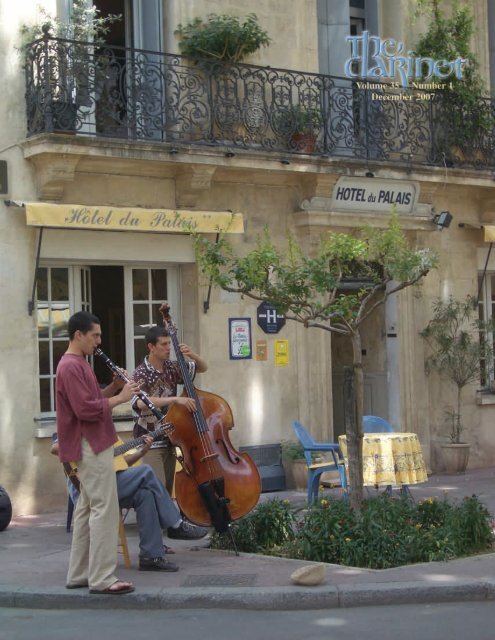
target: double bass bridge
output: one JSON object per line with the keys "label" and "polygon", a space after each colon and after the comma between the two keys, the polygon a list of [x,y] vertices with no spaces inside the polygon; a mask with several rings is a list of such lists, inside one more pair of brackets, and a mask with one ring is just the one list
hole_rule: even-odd
{"label": "double bass bridge", "polygon": [[203,456],[205,457],[200,458],[200,462],[206,462],[213,459],[217,459],[219,456],[219,454],[213,452],[213,453]]}

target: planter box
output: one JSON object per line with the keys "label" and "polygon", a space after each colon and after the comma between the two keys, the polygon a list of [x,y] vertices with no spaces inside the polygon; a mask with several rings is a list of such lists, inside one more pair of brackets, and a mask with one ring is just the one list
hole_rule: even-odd
{"label": "planter box", "polygon": [[303,491],[307,491],[308,485],[308,471],[305,459],[298,459],[294,460],[284,460],[283,465],[285,471],[286,485],[288,489],[293,489]]}

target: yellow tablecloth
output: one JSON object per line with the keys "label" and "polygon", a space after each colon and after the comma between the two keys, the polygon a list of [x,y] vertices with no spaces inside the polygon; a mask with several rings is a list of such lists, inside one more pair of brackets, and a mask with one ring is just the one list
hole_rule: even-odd
{"label": "yellow tablecloth", "polygon": [[[411,433],[372,433],[363,435],[363,474],[364,486],[399,485],[409,485],[423,482],[427,480],[426,468],[417,434]],[[344,459],[346,471],[348,471],[347,449],[346,436],[342,434],[339,438],[339,443]]]}

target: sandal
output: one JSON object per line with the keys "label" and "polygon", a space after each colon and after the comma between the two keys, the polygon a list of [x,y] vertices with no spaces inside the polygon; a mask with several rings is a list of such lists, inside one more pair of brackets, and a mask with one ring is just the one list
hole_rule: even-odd
{"label": "sandal", "polygon": [[89,591],[90,594],[98,594],[119,595],[133,592],[135,590],[134,586],[130,583],[118,580],[105,589],[101,590],[91,589]]}

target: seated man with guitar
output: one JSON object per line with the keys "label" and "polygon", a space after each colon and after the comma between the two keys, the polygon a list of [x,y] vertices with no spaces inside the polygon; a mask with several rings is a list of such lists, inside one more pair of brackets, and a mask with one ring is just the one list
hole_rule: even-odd
{"label": "seated man with guitar", "polygon": [[[150,448],[154,440],[167,434],[174,427],[168,423],[147,434],[124,443],[120,439],[114,446],[114,463],[117,479],[117,491],[120,508],[135,508],[139,537],[139,571],[160,571],[167,572],[178,571],[178,566],[164,558],[165,553],[170,551],[162,542],[162,528],[173,532],[173,538],[186,540],[199,539],[207,535],[207,530],[184,521],[166,489],[149,465],[141,463],[141,459]],[[72,500],[77,500],[77,492],[72,486],[70,493]],[[57,454],[58,443],[54,442],[51,452]],[[68,477],[73,477],[73,471],[68,473]],[[125,455],[132,449],[136,450]]]}

